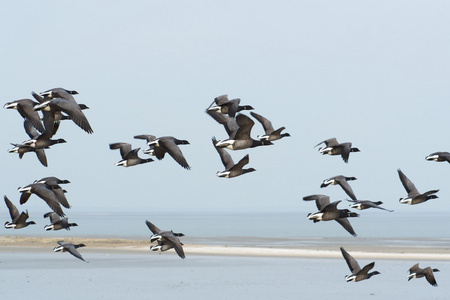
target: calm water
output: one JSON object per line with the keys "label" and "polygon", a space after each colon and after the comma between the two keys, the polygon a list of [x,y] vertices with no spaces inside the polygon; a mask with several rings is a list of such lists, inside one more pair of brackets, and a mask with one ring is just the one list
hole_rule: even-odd
{"label": "calm water", "polygon": [[[377,260],[374,269],[382,273],[367,280],[356,283],[346,283],[343,277],[350,273],[344,259],[284,258],[208,256],[193,255],[183,260],[169,253],[160,255],[151,252],[142,254],[109,254],[93,252],[87,248],[80,250],[88,263],[75,259],[68,254],[38,251],[32,252],[0,252],[2,274],[0,282],[3,287],[2,295],[3,299],[22,298],[44,299],[50,294],[69,299],[203,299],[330,299],[336,300],[359,299],[374,299],[391,300],[408,299],[447,300],[450,293],[450,261],[421,262],[438,268],[442,271],[435,275],[439,287],[431,287],[424,278],[407,281],[407,270],[416,262],[407,260]],[[371,261],[360,259],[360,264],[365,265]]]}
{"label": "calm water", "polygon": [[[69,231],[62,230],[54,232],[45,232],[43,227],[50,222],[40,214],[30,215],[37,224],[20,230],[8,230],[0,227],[0,235],[49,236],[67,236],[112,237],[146,239],[150,233],[145,223],[146,218],[161,229],[182,232],[188,237],[240,237],[244,236],[257,237],[352,237],[337,222],[333,221],[315,223],[306,219],[306,215],[298,212],[256,213],[225,213],[221,214],[213,213],[194,214],[190,213],[143,213],[139,212],[131,213],[79,213],[70,211],[69,220],[80,225]],[[415,212],[398,214],[375,210],[360,212],[361,217],[349,219],[359,237],[420,238],[450,238],[450,230],[441,230],[450,228],[450,218],[444,213],[429,213],[425,215]],[[9,219],[8,213],[3,210],[0,214],[0,219],[5,221]]]}

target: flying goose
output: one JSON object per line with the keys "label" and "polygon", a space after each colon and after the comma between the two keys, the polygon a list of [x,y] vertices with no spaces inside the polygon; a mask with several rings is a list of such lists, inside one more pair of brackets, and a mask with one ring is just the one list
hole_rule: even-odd
{"label": "flying goose", "polygon": [[59,198],[58,195],[65,192],[61,189],[54,189],[50,186],[42,183],[34,183],[23,187],[18,188],[18,191],[22,193],[20,200],[20,204],[23,204],[27,202],[31,195],[31,194],[35,194],[46,202],[50,208],[60,216],[64,217],[65,215],[60,205],[61,204],[67,208],[71,208],[66,199],[64,202],[64,198]]}
{"label": "flying goose", "polygon": [[188,170],[192,169],[191,168],[185,158],[178,145],[186,145],[190,143],[186,140],[180,140],[172,136],[165,136],[157,138],[152,135],[147,135],[137,135],[133,138],[139,139],[143,139],[147,141],[147,144],[150,148],[144,151],[145,154],[156,156],[158,160],[162,160],[167,152],[179,165]]}
{"label": "flying goose", "polygon": [[243,158],[235,165],[230,154],[224,148],[220,148],[216,147],[217,141],[213,136],[212,141],[213,145],[219,154],[222,162],[225,167],[225,171],[217,172],[217,176],[220,177],[230,178],[239,176],[246,173],[256,171],[254,168],[243,169],[244,166],[249,163],[249,156],[248,154]]}
{"label": "flying goose", "polygon": [[439,270],[437,269],[432,269],[431,267],[427,267],[423,269],[419,268],[419,263],[418,263],[414,265],[409,269],[410,275],[408,275],[408,281],[412,279],[413,278],[419,278],[426,277],[426,280],[433,286],[438,286],[438,285],[435,279],[433,272],[439,272]]}
{"label": "flying goose", "polygon": [[284,137],[290,137],[290,133],[281,133],[285,128],[286,127],[281,127],[275,131],[272,125],[271,121],[270,121],[264,117],[256,113],[252,112],[250,112],[251,115],[261,123],[265,132],[265,134],[263,135],[259,135],[256,137],[260,140],[264,140],[273,141],[278,140]]}
{"label": "flying goose", "polygon": [[446,162],[450,163],[450,153],[448,152],[435,152],[425,157],[426,160],[431,161],[441,162],[448,161]]}
{"label": "flying goose", "polygon": [[256,147],[266,145],[273,145],[273,143],[269,141],[263,140],[255,140],[251,138],[250,134],[252,128],[255,122],[248,117],[242,114],[238,114],[236,117],[236,122],[239,127],[234,137],[230,137],[229,139],[219,141],[215,146],[221,148],[219,147],[224,147],[231,150],[238,150]]}
{"label": "flying goose", "polygon": [[376,208],[384,210],[391,212],[395,211],[393,210],[389,210],[384,208],[378,205],[380,205],[384,203],[382,201],[372,202],[374,201],[364,200],[348,200],[347,198],[347,201],[354,203],[350,205],[351,208],[355,208],[359,210],[362,210],[372,208]]}
{"label": "flying goose", "polygon": [[401,181],[404,187],[408,194],[409,195],[405,198],[400,198],[399,201],[400,203],[412,205],[421,203],[431,199],[435,199],[438,198],[438,195],[432,195],[436,193],[440,190],[432,190],[422,194],[418,192],[418,191],[415,186],[406,176],[400,169],[398,169],[398,173]]}
{"label": "flying goose", "polygon": [[58,246],[53,249],[54,252],[68,252],[72,255],[81,260],[86,262],[77,249],[78,248],[86,246],[85,244],[76,244],[76,245],[71,243],[60,241],[58,241]]}
{"label": "flying goose", "polygon": [[153,234],[150,238],[151,243],[157,240],[158,244],[150,247],[150,250],[154,251],[158,251],[158,250],[162,252],[174,248],[179,257],[183,259],[185,258],[185,256],[182,245],[184,245],[180,242],[179,238],[185,235],[181,233],[175,233],[172,231],[163,231],[147,220],[146,219],[146,224]]}
{"label": "flying goose", "polygon": [[62,180],[56,177],[52,176],[48,177],[45,177],[39,180],[35,180],[34,183],[45,183],[49,185],[54,186],[61,184],[67,184],[71,182],[68,180]]}
{"label": "flying goose", "polygon": [[46,129],[46,131],[50,134],[54,132],[54,122],[58,119],[57,115],[63,112],[67,114],[73,122],[89,134],[94,133],[87,119],[82,110],[78,104],[75,100],[70,100],[62,98],[52,98],[49,100],[45,100],[42,104],[37,105],[32,109],[37,110],[42,110],[50,113],[44,116],[44,122]]}
{"label": "flying goose", "polygon": [[26,227],[33,224],[37,224],[33,221],[26,221],[29,217],[28,211],[20,213],[19,215],[19,211],[15,205],[10,201],[6,195],[5,194],[4,199],[7,207],[8,207],[11,218],[11,222],[5,222],[4,227],[8,229],[18,229]]}
{"label": "flying goose", "polygon": [[138,152],[141,148],[137,148],[132,150],[131,148],[131,144],[127,143],[113,143],[109,145],[111,150],[120,149],[120,153],[122,158],[123,159],[114,165],[119,166],[127,167],[147,163],[152,161],[154,160],[150,158],[148,159],[143,159],[139,157],[138,156]]}
{"label": "flying goose", "polygon": [[319,212],[313,213],[308,214],[307,218],[314,221],[314,223],[321,221],[335,220],[346,230],[352,235],[356,237],[357,235],[353,229],[350,223],[347,218],[350,217],[359,217],[359,214],[352,212],[347,209],[341,210],[337,209],[337,205],[341,202],[341,200],[330,203],[329,196],[323,195],[311,195],[303,198],[304,201],[315,201]]}
{"label": "flying goose", "polygon": [[[41,163],[43,165],[46,167],[48,166],[47,160],[44,148],[35,148],[28,145],[20,144],[15,144],[11,143],[14,147],[8,150],[9,153],[17,153],[19,154],[19,158],[22,159],[23,155],[28,152],[35,152],[38,159]],[[40,135],[40,134],[32,125],[30,121],[26,119],[24,122],[24,127],[27,134],[29,135],[30,139],[37,139]]]}
{"label": "flying goose", "polygon": [[326,154],[331,155],[341,155],[341,156],[344,161],[344,162],[348,163],[349,156],[351,152],[359,152],[361,151],[357,148],[352,148],[352,143],[348,142],[344,143],[338,143],[336,139],[337,138],[331,138],[321,142],[314,147],[316,147],[322,144],[325,144],[325,147],[320,147],[318,151],[324,155]]}
{"label": "flying goose", "polygon": [[22,99],[10,102],[7,102],[2,108],[9,109],[16,109],[24,119],[29,121],[32,125],[32,126],[38,130],[42,133],[45,131],[44,127],[42,123],[38,112],[34,110],[34,107],[40,103],[34,101],[30,99]]}
{"label": "flying goose", "polygon": [[[248,105],[240,106],[240,100],[239,98],[231,100],[228,100],[228,95],[223,95],[215,98],[213,102],[207,110],[211,111],[215,111],[220,113],[223,114],[227,114],[231,117],[234,118],[237,112],[244,110],[251,110],[255,109],[252,106]],[[217,105],[213,106],[214,102]]]}
{"label": "flying goose", "polygon": [[38,94],[46,100],[57,98],[61,98],[69,100],[75,100],[73,96],[72,95],[80,94],[77,91],[73,90],[69,90],[62,88],[54,88],[40,93]]}
{"label": "flying goose", "polygon": [[[43,118],[42,118],[46,132],[51,136],[55,135],[58,130],[61,120],[71,120],[71,117],[62,113],[62,111],[53,109],[46,110],[41,110],[43,114]],[[43,97],[39,95],[34,92],[32,92],[33,97],[41,104],[47,101],[53,99],[48,97],[44,99]],[[78,107],[82,110],[89,109],[89,107],[84,104],[78,104]],[[74,99],[69,99],[65,99],[74,101]]]}
{"label": "flying goose", "polygon": [[347,181],[354,180],[358,179],[354,177],[347,177],[342,175],[338,175],[324,180],[321,185],[320,187],[322,188],[326,187],[331,184],[332,185],[340,185],[343,190],[344,190],[346,194],[354,200],[356,200],[357,199],[352,189],[348,183]]}
{"label": "flying goose", "polygon": [[68,218],[62,218],[57,214],[53,212],[49,212],[43,215],[44,219],[45,218],[49,217],[51,224],[45,226],[44,229],[47,231],[54,230],[54,231],[62,229],[70,230],[70,227],[75,226],[79,226],[75,223],[70,223],[68,222]]}
{"label": "flying goose", "polygon": [[342,247],[340,247],[341,252],[349,268],[352,273],[351,275],[346,275],[345,278],[347,282],[353,281],[356,282],[367,279],[371,278],[374,275],[376,275],[381,274],[377,271],[375,271],[368,273],[374,266],[376,262],[373,262],[367,265],[363,268],[361,269],[357,261]]}

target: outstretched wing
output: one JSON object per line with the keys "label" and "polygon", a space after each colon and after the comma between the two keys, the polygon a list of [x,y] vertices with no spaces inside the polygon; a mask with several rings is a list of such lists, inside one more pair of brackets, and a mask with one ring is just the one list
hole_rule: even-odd
{"label": "outstretched wing", "polygon": [[145,222],[146,224],[153,234],[158,234],[162,231],[160,229],[153,224],[147,220]]}

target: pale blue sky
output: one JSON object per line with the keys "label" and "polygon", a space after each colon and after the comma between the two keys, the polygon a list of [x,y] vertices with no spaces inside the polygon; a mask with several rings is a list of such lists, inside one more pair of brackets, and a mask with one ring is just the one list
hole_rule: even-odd
{"label": "pale blue sky", "polygon": [[[437,210],[450,211],[449,164],[428,162],[423,158],[434,151],[449,151],[450,43],[449,3],[445,1],[225,1],[2,1],[0,22],[2,35],[0,79],[2,103],[31,96],[30,91],[40,92],[55,87],[78,90],[76,100],[91,107],[85,113],[94,131],[90,136],[69,121],[62,124],[56,137],[66,139],[68,143],[55,146],[47,150],[48,168],[43,167],[32,153],[21,159],[7,152],[10,142],[20,142],[27,139],[19,113],[8,110],[2,110],[1,191],[17,204],[19,199],[17,188],[47,175],[70,180],[67,197],[73,208],[64,212],[70,217],[71,211],[134,210],[151,212],[159,210],[228,211],[298,210],[300,219],[316,208],[300,199],[304,196],[318,193],[330,195],[332,201],[346,198],[346,194],[338,187],[319,188],[323,179],[340,174],[359,178],[351,184],[358,198],[384,201],[385,207],[399,212],[414,210]],[[292,137],[277,141],[274,146],[230,152],[235,161],[250,153],[250,165],[258,171],[230,180],[215,177],[223,166],[211,143],[211,137],[226,138],[226,131],[203,112],[213,99],[223,93],[254,107],[256,112],[270,119],[275,127],[285,126]],[[137,134],[169,135],[189,140],[192,145],[180,146],[193,170],[185,171],[170,158],[131,168],[114,167],[120,157],[118,151],[109,150],[108,143],[129,142],[135,147],[146,148],[144,141],[132,139]],[[407,195],[396,173],[400,167],[421,192],[439,188],[438,199],[416,206],[399,205],[398,199]],[[339,157],[321,156],[313,146],[332,136],[343,142],[350,141],[362,151],[351,155],[347,165]],[[44,202],[34,196],[21,208],[40,211],[49,211]],[[252,135],[262,134],[262,127],[256,122]]]}

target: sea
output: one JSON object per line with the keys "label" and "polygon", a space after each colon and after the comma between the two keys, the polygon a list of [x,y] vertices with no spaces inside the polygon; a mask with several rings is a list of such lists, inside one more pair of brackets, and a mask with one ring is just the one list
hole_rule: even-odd
{"label": "sea", "polygon": [[[376,259],[375,268],[381,274],[360,282],[346,282],[344,277],[351,273],[343,258],[255,257],[187,254],[187,259],[180,259],[172,250],[160,254],[150,251],[120,252],[92,250],[88,246],[79,250],[88,263],[83,262],[66,253],[54,253],[52,249],[0,247],[0,283],[4,299],[16,298],[47,299],[51,297],[63,297],[67,299],[150,299],[154,298],[177,299],[306,299],[317,298],[338,300],[359,299],[379,299],[388,300],[409,299],[450,300],[450,260]],[[83,237],[98,238],[148,239],[151,234],[144,221],[149,220],[161,229],[184,233],[183,242],[227,246],[247,246],[289,247],[304,239],[320,241],[329,238],[337,238],[343,241],[363,239],[372,239],[378,243],[385,238],[405,246],[418,247],[426,241],[442,248],[450,249],[450,218],[443,212],[428,213],[426,217],[416,212],[396,214],[384,211],[360,212],[361,217],[349,220],[359,237],[353,237],[334,221],[314,223],[298,212],[187,213],[179,212],[110,212],[94,213],[73,211],[68,220],[79,224],[69,231],[45,232],[43,228],[49,221],[38,214],[30,216],[37,224],[21,230],[0,229],[0,236],[22,236],[61,237],[67,241],[75,240],[81,243]],[[430,266],[441,271],[434,274],[439,286],[433,287],[423,278],[407,281],[408,269],[418,261],[422,267]],[[362,267],[374,260],[355,257]],[[8,215],[0,213],[0,218],[8,219]],[[345,249],[352,255],[352,249]],[[337,252],[340,245],[335,244]]]}
{"label": "sea", "polygon": [[[38,224],[19,230],[0,228],[0,236],[14,235],[48,237],[65,235],[72,236],[98,238],[110,238],[147,239],[151,233],[144,222],[148,220],[163,230],[171,230],[184,233],[186,237],[205,238],[205,242],[214,242],[214,238],[229,237],[260,237],[265,238],[288,237],[352,237],[337,222],[333,221],[320,222],[314,223],[306,218],[307,215],[294,211],[270,212],[205,212],[199,213],[169,212],[165,211],[157,212],[82,212],[70,211],[69,222],[77,223],[78,227],[71,227],[70,231],[61,230],[54,232],[47,232],[43,229],[45,225],[49,224],[49,220],[42,217],[45,212],[30,215],[30,219]],[[360,217],[349,219],[358,237],[417,238],[450,238],[450,217],[448,212],[412,212],[392,213],[380,210],[359,211]],[[10,217],[7,211],[1,211],[0,220],[8,221]]]}

